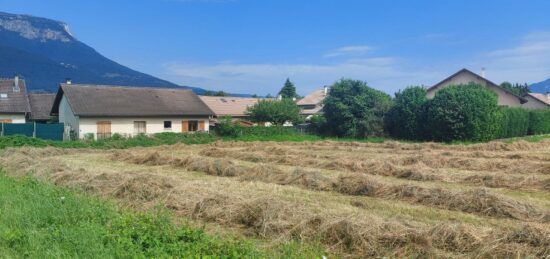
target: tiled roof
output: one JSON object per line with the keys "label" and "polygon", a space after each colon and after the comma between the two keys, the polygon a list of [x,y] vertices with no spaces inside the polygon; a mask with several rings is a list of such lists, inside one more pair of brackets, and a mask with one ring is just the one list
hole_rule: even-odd
{"label": "tiled roof", "polygon": [[529,93],[527,94],[534,98],[544,103],[549,106],[550,106],[550,98],[549,94],[533,93]]}
{"label": "tiled roof", "polygon": [[29,104],[26,91],[26,85],[24,80],[20,79],[18,80],[18,84],[19,90],[17,91],[15,87],[16,83],[15,79],[0,79],[0,113],[25,113],[29,112]]}
{"label": "tiled roof", "polygon": [[326,96],[325,91],[324,89],[320,89],[314,91],[298,101],[297,104],[298,105],[319,105],[324,100]]}
{"label": "tiled roof", "polygon": [[162,88],[129,87],[98,85],[87,85],[61,84],[57,95],[55,101],[52,113],[58,113],[61,96],[65,96],[71,108],[75,115],[80,116],[115,117],[130,116],[209,116],[214,114],[204,103],[199,97],[190,90],[184,89]]}
{"label": "tiled roof", "polygon": [[30,107],[30,113],[31,111],[30,118],[32,120],[48,120],[51,118],[50,114],[55,98],[55,94],[37,93],[32,93],[28,95]]}
{"label": "tiled roof", "polygon": [[213,111],[216,116],[246,116],[247,108],[252,106],[262,99],[256,98],[232,97],[204,96],[200,96],[201,100]]}

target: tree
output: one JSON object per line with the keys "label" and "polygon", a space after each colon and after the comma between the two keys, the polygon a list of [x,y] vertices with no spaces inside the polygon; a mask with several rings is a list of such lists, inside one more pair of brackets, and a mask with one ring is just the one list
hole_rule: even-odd
{"label": "tree", "polygon": [[215,93],[214,96],[223,96],[221,97],[225,96],[228,96],[228,94],[223,91],[219,91]]}
{"label": "tree", "polygon": [[501,87],[506,89],[515,94],[519,96],[523,96],[527,95],[530,91],[529,87],[527,83],[521,84],[518,83],[512,84],[509,82],[504,82],[500,84]]}
{"label": "tree", "polygon": [[493,139],[498,133],[499,128],[500,114],[498,110],[497,95],[490,90],[480,85],[474,83],[470,83],[465,85],[452,85],[438,91],[433,99],[429,101],[426,113],[427,127],[430,131],[432,140],[451,142],[449,141],[483,141]]}
{"label": "tree", "polygon": [[296,90],[296,89],[293,83],[287,78],[285,83],[282,89],[280,90],[279,95],[281,95],[283,99],[291,99],[297,97]]}
{"label": "tree", "polygon": [[424,87],[418,86],[413,87],[408,87],[404,90],[400,91],[395,94],[394,105],[390,110],[386,117],[386,129],[391,136],[396,138],[405,139],[417,140],[422,138],[422,130],[421,130],[423,114],[423,107],[427,101],[426,90]]}
{"label": "tree", "polygon": [[289,122],[296,123],[301,121],[300,108],[292,100],[286,99],[281,100],[260,100],[254,105],[248,108],[248,114],[250,115],[250,119],[254,122],[270,122],[277,126],[282,126],[285,122]]}
{"label": "tree", "polygon": [[333,135],[342,136],[358,137],[379,136],[384,135],[384,117],[392,105],[392,101],[390,96],[378,90],[371,88],[363,81],[347,79],[342,79],[331,86],[329,95],[325,98],[324,103],[323,110],[326,121],[327,127]]}

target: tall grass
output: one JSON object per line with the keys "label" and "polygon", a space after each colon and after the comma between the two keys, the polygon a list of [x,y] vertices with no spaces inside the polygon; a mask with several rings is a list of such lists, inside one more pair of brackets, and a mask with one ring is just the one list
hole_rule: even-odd
{"label": "tall grass", "polygon": [[272,250],[258,248],[256,241],[246,239],[229,237],[219,238],[207,234],[201,229],[194,228],[184,224],[179,226],[173,224],[169,213],[160,209],[153,213],[125,211],[120,210],[110,203],[28,177],[18,179],[7,176],[2,170],[0,174],[0,257],[5,258],[160,258],[287,258],[318,257],[322,252],[320,247],[291,242],[287,242]]}

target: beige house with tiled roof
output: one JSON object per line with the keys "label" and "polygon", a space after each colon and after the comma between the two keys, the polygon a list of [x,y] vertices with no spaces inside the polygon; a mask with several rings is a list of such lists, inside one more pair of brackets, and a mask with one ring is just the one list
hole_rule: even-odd
{"label": "beige house with tiled roof", "polygon": [[539,109],[550,108],[550,93],[545,94],[537,93],[529,93],[523,98],[527,99],[527,103],[524,103],[523,106],[524,108],[535,109]]}
{"label": "beige house with tiled roof", "polygon": [[322,103],[325,98],[328,94],[328,87],[324,87],[323,89],[318,89],[312,92],[303,98],[297,101],[296,104],[300,107],[301,111],[301,115],[305,116],[307,119],[313,115],[322,113]]}
{"label": "beige house with tiled roof", "polygon": [[253,123],[249,122],[248,119],[247,109],[255,105],[261,98],[236,97],[218,96],[199,96],[202,101],[213,111],[214,115],[210,122],[212,126],[213,125],[217,124],[220,119],[226,116],[230,116],[233,120],[238,122],[245,126],[253,125]]}
{"label": "beige house with tiled roof", "polygon": [[92,135],[95,139],[110,137],[114,132],[126,136],[133,136],[139,134],[150,134],[166,132],[178,133],[182,132],[209,131],[209,119],[215,114],[191,90],[164,88],[131,87],[96,85],[85,85],[61,84],[57,93],[51,113],[58,116],[60,122],[68,126],[75,136],[81,139]]}
{"label": "beige house with tiled roof", "polygon": [[466,69],[462,69],[449,77],[431,87],[427,89],[427,97],[431,99],[435,96],[436,92],[448,86],[452,85],[456,85],[467,84],[471,82],[481,85],[486,87],[497,94],[498,105],[504,106],[515,107],[520,107],[528,101],[524,98],[515,94],[483,77]]}
{"label": "beige house with tiled roof", "polygon": [[15,78],[6,78],[0,79],[0,122],[7,123],[25,123],[27,116],[30,112],[29,104],[26,87],[25,81],[18,76],[13,77]]}

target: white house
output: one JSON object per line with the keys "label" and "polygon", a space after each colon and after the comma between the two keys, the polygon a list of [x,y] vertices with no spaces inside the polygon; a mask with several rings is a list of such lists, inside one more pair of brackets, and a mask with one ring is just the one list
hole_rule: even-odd
{"label": "white house", "polygon": [[184,132],[209,131],[209,118],[215,114],[191,90],[164,88],[129,87],[96,85],[79,85],[67,83],[69,84],[61,84],[57,93],[52,110],[52,115],[58,116],[60,122],[65,124],[76,138],[86,138],[92,136],[97,139],[106,138],[116,133],[126,136],[134,136],[140,134],[151,134],[165,132]]}
{"label": "white house", "polygon": [[300,108],[300,114],[308,119],[313,115],[320,114],[322,113],[323,101],[328,94],[328,89],[327,85],[322,89],[318,89],[309,94],[303,98],[297,101],[296,103]]}
{"label": "white house", "polygon": [[13,78],[0,79],[0,123],[26,123],[26,116],[30,113],[29,102],[27,97],[26,86],[25,81],[20,78],[18,75]]}

